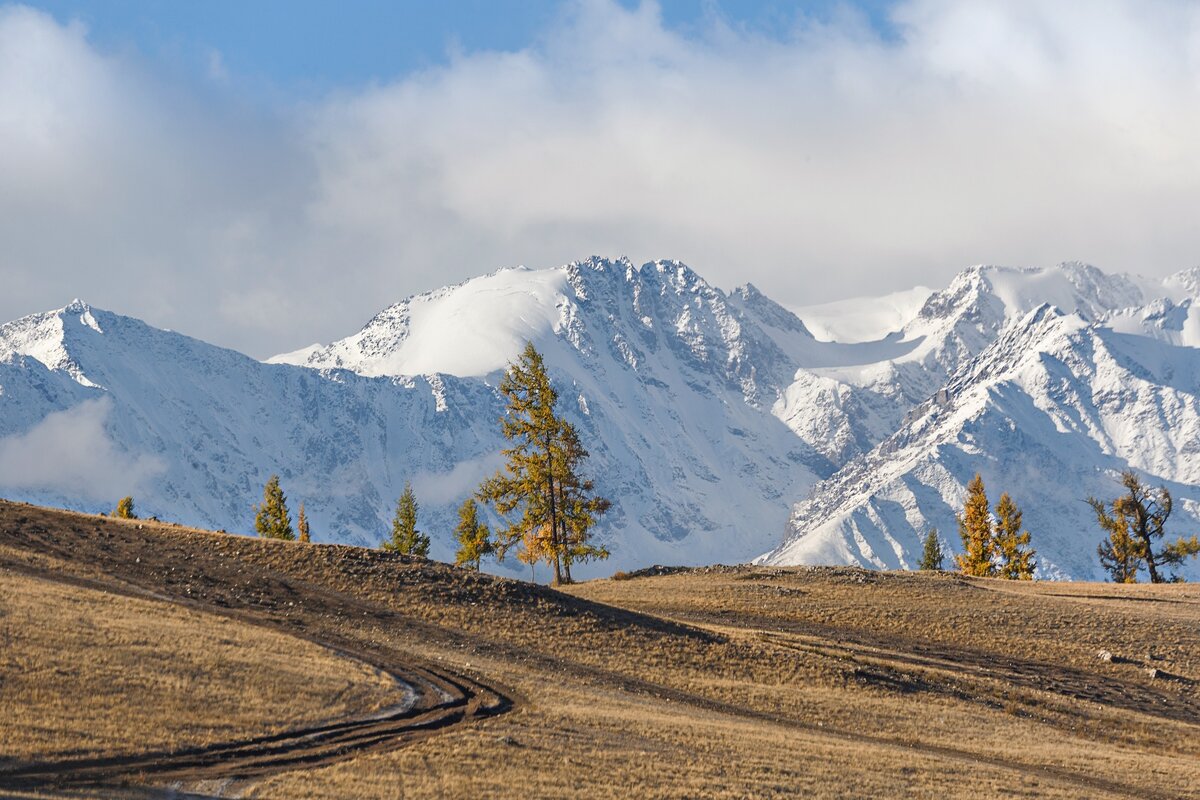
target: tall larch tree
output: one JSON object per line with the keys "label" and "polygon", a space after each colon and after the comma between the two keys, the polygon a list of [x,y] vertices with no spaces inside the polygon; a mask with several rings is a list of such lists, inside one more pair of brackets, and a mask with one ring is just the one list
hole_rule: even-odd
{"label": "tall larch tree", "polygon": [[919,569],[925,571],[935,571],[944,569],[944,555],[937,529],[932,527],[926,535],[923,546],[922,558],[919,564]]}
{"label": "tall larch tree", "polygon": [[995,523],[993,539],[994,549],[1001,562],[998,569],[1000,577],[1015,580],[1032,580],[1036,565],[1033,559],[1036,553],[1030,546],[1031,536],[1028,531],[1022,529],[1022,513],[1008,493],[1003,492],[995,508]]}
{"label": "tall larch tree", "polygon": [[289,540],[294,540],[295,537],[286,503],[286,497],[280,486],[278,475],[272,475],[264,486],[263,503],[256,507],[255,529],[261,537]]}
{"label": "tall larch tree", "polygon": [[984,577],[994,575],[992,529],[988,502],[984,485],[981,475],[977,474],[968,484],[963,513],[957,516],[958,527],[963,546],[964,552],[956,558],[956,563],[965,575]]}
{"label": "tall larch tree", "polygon": [[489,527],[478,519],[478,508],[475,499],[467,499],[459,509],[459,522],[455,533],[460,547],[456,554],[456,564],[469,566],[478,571],[481,565],[481,559],[494,551]]}
{"label": "tall larch tree", "polygon": [[[1114,544],[1113,535],[1119,531],[1123,521],[1127,534],[1137,546],[1136,552],[1139,564],[1145,565],[1152,584],[1179,579],[1162,573],[1162,569],[1179,566],[1187,559],[1200,554],[1200,538],[1194,535],[1189,539],[1179,538],[1156,549],[1156,545],[1165,537],[1165,525],[1173,507],[1171,495],[1165,486],[1156,489],[1146,486],[1133,470],[1126,470],[1120,479],[1127,492],[1107,505],[1094,497],[1087,500],[1096,513],[1100,526],[1109,533],[1108,544]],[[1100,552],[1103,565],[1105,555],[1103,542]]]}
{"label": "tall larch tree", "polygon": [[431,542],[429,538],[417,529],[418,505],[411,484],[406,482],[404,490],[398,500],[393,520],[391,538],[383,542],[383,549],[401,554],[427,557]]}
{"label": "tall larch tree", "polygon": [[592,484],[578,475],[579,462],[587,455],[574,428],[556,414],[557,392],[553,389],[541,355],[530,342],[510,366],[498,386],[506,401],[506,413],[501,419],[502,432],[510,446],[502,451],[506,461],[504,468],[482,485],[477,496],[492,505],[505,522],[495,533],[496,554],[502,559],[511,547],[520,546],[522,559],[545,560],[553,567],[555,583],[570,581],[570,562],[581,559],[607,557],[607,551],[589,542],[596,516],[608,507],[608,502],[594,496]]}
{"label": "tall larch tree", "polygon": [[298,541],[304,543],[308,543],[311,541],[309,524],[306,516],[304,503],[300,502],[296,526],[297,527]]}

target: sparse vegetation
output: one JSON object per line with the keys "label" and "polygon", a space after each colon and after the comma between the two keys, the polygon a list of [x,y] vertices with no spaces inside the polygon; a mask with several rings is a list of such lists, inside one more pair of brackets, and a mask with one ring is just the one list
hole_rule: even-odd
{"label": "sparse vegetation", "polygon": [[278,475],[271,475],[264,487],[263,503],[256,507],[255,529],[261,537],[288,540],[294,540],[295,536],[286,502],[286,496],[281,488]]}

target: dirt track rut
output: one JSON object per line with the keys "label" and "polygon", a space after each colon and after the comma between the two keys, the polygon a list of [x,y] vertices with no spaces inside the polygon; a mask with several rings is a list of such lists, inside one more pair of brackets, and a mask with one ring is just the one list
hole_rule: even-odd
{"label": "dirt track rut", "polygon": [[[184,570],[169,567],[179,578],[166,587],[154,578],[164,567],[151,558],[119,577],[102,573],[74,574],[0,552],[0,568],[39,578],[119,594],[168,601],[298,637],[374,667],[410,688],[415,698],[410,706],[388,712],[357,716],[275,734],[178,750],[12,764],[0,769],[0,787],[94,785],[136,779],[157,784],[260,777],[292,769],[324,765],[369,752],[400,748],[439,732],[512,709],[514,701],[508,695],[473,678],[448,671],[377,642],[349,637],[336,629],[338,619],[388,621],[392,616],[388,610],[334,591],[266,571],[254,574],[254,591],[239,592],[231,574],[227,582],[198,574],[190,581]],[[32,541],[14,542],[11,530],[0,541],[21,546],[42,545],[31,551],[47,555],[62,547],[61,542],[41,541],[35,529]],[[304,598],[298,611],[294,598]]]}

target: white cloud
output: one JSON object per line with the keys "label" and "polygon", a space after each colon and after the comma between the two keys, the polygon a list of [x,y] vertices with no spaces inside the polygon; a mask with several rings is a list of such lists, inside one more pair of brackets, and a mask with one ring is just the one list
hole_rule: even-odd
{"label": "white cloud", "polygon": [[48,492],[70,497],[112,502],[128,494],[136,494],[145,483],[165,471],[165,464],[154,456],[129,454],[117,448],[105,430],[105,422],[111,410],[111,399],[104,396],[47,416],[26,433],[0,438],[0,486],[30,492]]}
{"label": "white cloud", "polygon": [[449,471],[444,473],[422,472],[415,475],[411,480],[414,492],[419,502],[434,506],[460,502],[472,496],[483,480],[495,474],[503,465],[503,457],[497,453],[459,462]]}
{"label": "white cloud", "polygon": [[521,52],[455,53],[447,65],[376,86],[349,89],[299,108],[263,108],[238,95],[237,76],[195,82],[160,78],[145,64],[96,52],[83,29],[22,8],[0,11],[0,262],[9,290],[0,299],[0,318],[62,304],[75,296],[260,355],[351,332],[379,307],[406,294],[510,264],[548,265],[591,254],[681,258],[726,288],[749,279],[783,302],[798,305],[942,280],[969,263],[1044,264],[1071,258],[1154,274],[1200,263],[1195,221],[1200,158],[1193,141],[1200,122],[1200,6],[1182,0],[1073,2],[908,0],[893,7],[897,35],[883,40],[852,12],[821,22],[799,17],[789,37],[771,38],[709,18],[704,29],[685,35],[664,26],[654,5],[628,10],[606,0],[583,0],[567,6],[559,22]]}

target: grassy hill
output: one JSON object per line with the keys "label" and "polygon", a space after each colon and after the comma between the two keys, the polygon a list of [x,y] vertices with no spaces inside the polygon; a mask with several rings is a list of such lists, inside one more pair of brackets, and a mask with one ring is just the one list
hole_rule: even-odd
{"label": "grassy hill", "polygon": [[108,519],[0,502],[0,709],[0,795],[23,797],[794,797],[1200,797],[1200,590],[1188,585],[1138,586],[1015,583],[942,574],[874,573],[853,569],[725,567],[659,571],[556,590],[377,551],[250,539],[145,522]]}

